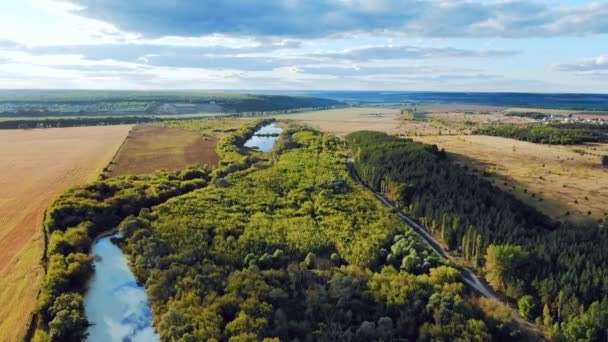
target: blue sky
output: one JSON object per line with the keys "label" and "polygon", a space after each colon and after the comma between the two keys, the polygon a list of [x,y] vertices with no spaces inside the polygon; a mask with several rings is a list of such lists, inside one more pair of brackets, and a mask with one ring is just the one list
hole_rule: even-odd
{"label": "blue sky", "polygon": [[0,2],[0,88],[151,89],[294,89],[489,91],[546,92],[585,92],[608,93],[608,2],[573,0],[556,1],[542,0],[269,0],[153,0],[22,0]]}

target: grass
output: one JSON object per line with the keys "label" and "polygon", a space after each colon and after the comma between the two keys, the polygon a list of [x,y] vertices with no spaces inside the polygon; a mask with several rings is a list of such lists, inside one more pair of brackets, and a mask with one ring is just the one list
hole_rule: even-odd
{"label": "grass", "polygon": [[131,126],[113,126],[109,127],[88,127],[33,130],[16,130],[4,131],[0,136],[0,200],[0,262],[0,341],[18,341],[23,339],[31,318],[40,284],[44,275],[41,263],[44,247],[42,227],[43,214],[53,197],[74,185],[93,180],[110,159],[126,136]]}

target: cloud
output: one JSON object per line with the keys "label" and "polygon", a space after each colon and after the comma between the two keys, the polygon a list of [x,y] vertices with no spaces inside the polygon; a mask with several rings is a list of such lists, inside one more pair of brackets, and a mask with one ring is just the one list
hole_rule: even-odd
{"label": "cloud", "polygon": [[124,30],[157,37],[171,35],[193,37],[217,33],[244,36],[323,37],[361,32],[394,32],[409,36],[428,37],[506,37],[511,38],[608,33],[608,3],[597,2],[589,5],[568,6],[535,2],[531,0],[482,1],[478,0],[322,0],[315,1],[295,0],[225,0],[221,1],[201,0],[103,0],[67,0],[78,6],[77,14],[110,23]]}
{"label": "cloud", "polygon": [[551,66],[552,71],[573,72],[581,72],[603,70],[608,70],[608,55],[598,56],[598,57],[581,60],[577,62],[560,64],[555,64]]}
{"label": "cloud", "polygon": [[337,64],[363,63],[369,61],[384,61],[393,60],[398,61],[451,58],[499,58],[513,56],[519,52],[510,50],[483,50],[411,46],[386,46],[382,45],[362,47],[338,51],[325,51],[312,53],[300,48],[301,42],[287,42],[263,41],[256,45],[237,48],[217,45],[206,46],[165,45],[144,43],[132,44],[69,45],[25,47],[10,41],[4,41],[5,49],[0,44],[0,50],[16,51],[39,57],[68,56],[78,56],[85,61],[111,61],[135,63],[149,66],[229,69],[252,71],[272,70],[280,67]]}
{"label": "cloud", "polygon": [[325,52],[312,54],[308,56],[341,60],[360,61],[376,60],[399,59],[417,59],[440,58],[484,57],[489,57],[493,58],[514,56],[518,51],[504,50],[475,50],[467,49],[445,48],[422,47],[410,46],[376,46],[374,47],[356,48],[338,52]]}

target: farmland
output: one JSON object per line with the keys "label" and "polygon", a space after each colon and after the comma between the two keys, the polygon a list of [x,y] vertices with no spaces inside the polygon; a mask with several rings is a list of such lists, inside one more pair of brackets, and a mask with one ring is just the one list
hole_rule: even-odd
{"label": "farmland", "polygon": [[224,133],[241,125],[246,120],[238,119],[210,119],[208,120],[182,120],[168,121],[158,125],[139,125],[134,127],[117,153],[109,168],[108,177],[130,174],[148,174],[160,169],[177,170],[182,169],[189,165],[196,164],[216,165],[220,159],[215,150],[218,140]]}
{"label": "farmland", "polygon": [[101,169],[107,164],[129,131],[130,126],[113,126],[111,127],[65,128],[25,131],[21,130],[5,131],[0,135],[0,171],[3,176],[0,181],[0,341],[17,340],[24,335],[34,304],[43,273],[40,261],[43,253],[44,244],[42,230],[42,221],[43,213],[53,197],[76,184],[93,180]]}

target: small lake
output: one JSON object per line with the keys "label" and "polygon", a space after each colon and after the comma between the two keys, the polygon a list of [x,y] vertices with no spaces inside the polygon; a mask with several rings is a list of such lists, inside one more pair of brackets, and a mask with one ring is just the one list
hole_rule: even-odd
{"label": "small lake", "polygon": [[272,123],[262,127],[257,131],[254,134],[244,145],[246,147],[253,148],[263,152],[271,152],[273,148],[279,137],[277,136],[264,136],[270,134],[279,134],[284,130],[281,128],[276,126],[276,123]]}
{"label": "small lake", "polygon": [[95,269],[94,276],[90,279],[84,301],[85,310],[88,320],[93,324],[88,330],[89,335],[86,341],[94,342],[109,341],[159,341],[159,336],[154,330],[152,324],[152,314],[145,289],[137,284],[134,276],[128,266],[127,261],[120,248],[109,240],[113,237],[120,237],[120,233],[98,239],[94,244],[91,250],[95,257],[94,265]]}

